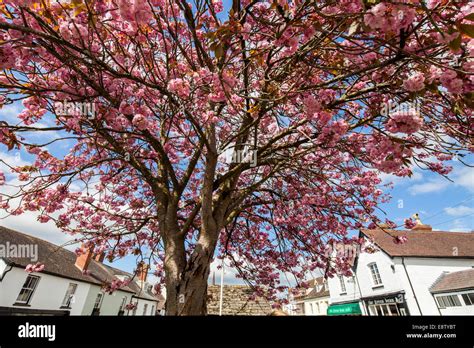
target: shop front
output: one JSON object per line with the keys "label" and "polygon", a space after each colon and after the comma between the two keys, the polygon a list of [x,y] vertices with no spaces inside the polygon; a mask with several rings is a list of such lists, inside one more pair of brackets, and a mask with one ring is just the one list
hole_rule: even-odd
{"label": "shop front", "polygon": [[404,316],[409,315],[407,304],[405,298],[405,294],[402,292],[400,292],[395,294],[383,295],[375,297],[365,298],[363,299],[367,309],[368,309],[369,315],[374,316]]}

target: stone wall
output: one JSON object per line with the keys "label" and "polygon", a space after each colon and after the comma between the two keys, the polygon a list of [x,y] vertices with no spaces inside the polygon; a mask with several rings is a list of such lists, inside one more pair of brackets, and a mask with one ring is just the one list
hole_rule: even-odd
{"label": "stone wall", "polygon": [[[269,303],[266,299],[257,297],[254,301],[250,299],[254,291],[248,286],[244,285],[224,285],[223,294],[223,308],[222,315],[269,315],[272,311],[271,303]],[[208,285],[208,315],[219,315],[220,286],[219,285]]]}

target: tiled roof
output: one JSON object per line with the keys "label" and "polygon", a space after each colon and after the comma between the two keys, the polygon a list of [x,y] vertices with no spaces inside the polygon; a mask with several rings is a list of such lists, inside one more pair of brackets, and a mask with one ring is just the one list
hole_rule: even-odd
{"label": "tiled roof", "polygon": [[[391,257],[399,256],[426,257],[461,258],[474,258],[474,232],[469,232],[464,233],[458,232],[434,231],[420,230],[405,230],[401,231],[397,230],[367,229],[362,229],[361,233],[372,239],[374,243]],[[394,237],[404,236],[408,239],[405,243],[401,244],[394,243]]]}
{"label": "tiled roof", "polygon": [[[130,282],[127,286],[135,292],[135,296],[142,299],[158,301],[164,303],[164,297],[160,294],[153,294],[152,290],[146,285],[148,284],[143,284],[138,281],[134,282]],[[131,279],[133,276],[132,274],[113,267],[108,265],[103,265],[115,276],[125,276]]]}
{"label": "tiled roof", "polygon": [[[39,238],[16,231],[0,226],[0,244],[6,245],[7,241],[11,245],[37,245],[38,249],[38,262],[42,263],[45,267],[42,273],[54,275],[74,280],[95,284],[100,286],[113,280],[118,279],[116,275],[124,275],[132,279],[133,275],[129,273],[104,264],[93,259],[91,259],[86,275],[75,266],[76,258],[76,254],[66,249]],[[147,289],[143,289],[135,282],[128,283],[130,284],[119,289],[126,292],[134,293],[137,297],[150,300],[161,301],[162,299],[161,295],[156,296]],[[34,263],[28,258],[4,258],[8,264],[23,268],[29,264]]]}
{"label": "tiled roof", "polygon": [[431,293],[447,292],[451,291],[460,290],[474,289],[474,269],[469,269],[450,273],[443,273],[430,288]]}

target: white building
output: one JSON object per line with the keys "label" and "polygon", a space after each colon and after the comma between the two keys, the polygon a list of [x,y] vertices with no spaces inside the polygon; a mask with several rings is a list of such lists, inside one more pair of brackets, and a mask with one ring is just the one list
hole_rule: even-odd
{"label": "white building", "polygon": [[474,306],[474,269],[469,269],[467,270],[449,273],[447,272],[442,274],[433,285],[430,289],[430,291],[433,295],[441,315],[460,315],[473,314]]}
{"label": "white building", "polygon": [[[285,306],[288,313],[292,315],[313,315],[317,316],[322,315],[327,315],[327,309],[329,305],[329,290],[327,281],[322,276],[309,281],[308,288],[300,289],[290,289],[289,300],[289,305]],[[295,294],[291,293],[295,291]]]}
{"label": "white building", "polygon": [[[469,314],[474,315],[474,307],[472,303],[464,306],[454,305],[447,301],[444,308],[440,310],[432,292],[433,286],[445,272],[456,272],[471,269],[474,265],[474,233],[470,232],[466,233],[434,231],[428,225],[419,225],[409,231],[399,231],[386,229],[362,230],[359,236],[366,239],[368,247],[355,258],[352,277],[334,277],[329,279],[329,287],[331,296],[328,314],[332,315],[345,314],[380,315],[435,315],[454,314],[450,307],[462,307],[455,310],[457,314]],[[407,237],[407,241],[403,244],[394,243],[395,237]]]}
{"label": "white building", "polygon": [[[152,293],[151,285],[146,282],[147,268],[139,268],[135,277],[129,273],[118,270],[103,263],[103,255],[94,255],[90,252],[77,257],[75,253],[35,237],[8,229],[0,227],[0,314],[17,315],[27,314],[34,315],[156,315],[157,310],[162,310],[163,304],[163,297]],[[110,294],[104,291],[103,285],[119,279],[118,274],[123,278],[139,278],[133,281]],[[45,268],[40,272],[26,272],[24,267],[37,262],[44,264]],[[137,305],[135,309],[129,311],[125,308],[130,302]]]}

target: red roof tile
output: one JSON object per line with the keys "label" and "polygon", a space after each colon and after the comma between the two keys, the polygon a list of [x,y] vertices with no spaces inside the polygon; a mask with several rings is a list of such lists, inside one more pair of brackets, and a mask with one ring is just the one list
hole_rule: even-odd
{"label": "red roof tile", "polygon": [[461,290],[474,289],[474,269],[467,269],[467,270],[449,273],[445,273],[441,275],[431,287],[430,290],[432,293],[447,292],[457,290]]}
{"label": "red roof tile", "polygon": [[[360,232],[372,239],[376,245],[390,256],[434,257],[457,258],[474,258],[474,232],[469,232],[464,233],[458,232],[434,231],[418,230],[401,231],[395,230],[365,229]],[[394,243],[394,237],[399,236],[407,236],[407,241],[403,244],[398,244]]]}

